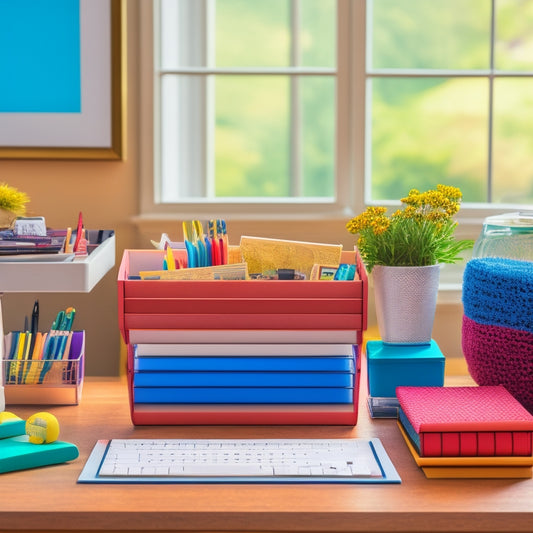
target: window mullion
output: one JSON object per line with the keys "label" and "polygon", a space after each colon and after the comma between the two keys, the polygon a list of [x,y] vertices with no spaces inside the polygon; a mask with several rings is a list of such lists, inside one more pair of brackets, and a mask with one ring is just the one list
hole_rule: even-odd
{"label": "window mullion", "polygon": [[[214,198],[216,193],[215,174],[215,129],[216,117],[215,100],[216,96],[215,92],[216,76],[210,75],[204,76],[205,92],[205,114],[204,118],[205,138],[203,159],[205,163],[205,180],[206,194],[207,198]],[[205,66],[210,69],[215,67],[216,59],[216,0],[206,0],[205,38],[206,48]]]}
{"label": "window mullion", "polygon": [[495,20],[496,12],[495,0],[491,0],[491,17],[490,40],[490,69],[491,73],[488,79],[489,86],[488,119],[488,150],[487,173],[487,202],[491,203],[493,195],[493,141],[494,99],[494,79],[495,63],[494,58],[495,32],[496,24]]}
{"label": "window mullion", "polygon": [[[290,88],[290,111],[289,115],[290,125],[290,185],[289,196],[294,197],[298,197],[302,196],[303,190],[303,176],[301,163],[302,159],[301,126],[300,80],[298,76],[291,75],[289,78]],[[291,59],[290,63],[291,67],[297,67],[301,65],[300,34],[300,4],[299,0],[291,0],[290,26],[291,26]]]}

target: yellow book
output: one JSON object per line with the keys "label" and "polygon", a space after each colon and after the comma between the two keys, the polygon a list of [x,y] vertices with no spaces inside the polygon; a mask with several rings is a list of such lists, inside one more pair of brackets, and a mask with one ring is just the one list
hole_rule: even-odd
{"label": "yellow book", "polygon": [[440,467],[424,466],[422,469],[426,477],[431,479],[456,478],[472,479],[491,478],[533,478],[533,468],[525,466],[469,466],[444,466]]}

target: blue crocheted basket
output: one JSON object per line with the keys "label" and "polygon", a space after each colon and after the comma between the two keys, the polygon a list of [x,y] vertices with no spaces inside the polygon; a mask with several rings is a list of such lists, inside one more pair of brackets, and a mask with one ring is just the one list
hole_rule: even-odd
{"label": "blue crocheted basket", "polygon": [[464,312],[462,330],[462,348],[472,378],[480,385],[503,385],[533,414],[533,262],[518,260],[487,257],[474,259],[467,263],[463,278],[463,302]]}

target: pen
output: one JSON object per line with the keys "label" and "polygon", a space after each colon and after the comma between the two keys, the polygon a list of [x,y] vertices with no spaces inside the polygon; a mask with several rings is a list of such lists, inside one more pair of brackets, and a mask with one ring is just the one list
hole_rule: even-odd
{"label": "pen", "polygon": [[208,257],[207,252],[204,233],[202,223],[198,220],[193,220],[193,225],[195,237],[195,242],[198,253],[199,260],[198,265],[200,267],[210,266],[210,257]]}
{"label": "pen", "polygon": [[[62,332],[69,332],[71,331],[75,315],[75,309],[72,307],[70,307],[65,310],[61,322],[57,328]],[[54,347],[54,351],[52,357],[54,359],[61,359],[66,346],[68,335],[67,333],[61,333],[57,339]]]}
{"label": "pen", "polygon": [[63,329],[67,331],[71,331],[76,312],[75,308],[71,307],[70,307],[66,309],[65,316],[65,323]]}
{"label": "pen", "polygon": [[28,241],[15,241],[9,240],[7,241],[0,241],[0,248],[10,248],[18,246],[25,247],[33,247],[38,245],[34,242]]}
{"label": "pen", "polygon": [[39,301],[35,300],[32,312],[31,321],[31,330],[30,328],[31,336],[31,340],[29,350],[30,358],[32,358],[36,339],[36,335],[38,331],[39,315]]}
{"label": "pen", "polygon": [[186,246],[187,256],[187,268],[194,268],[199,266],[198,255],[198,251],[194,241],[195,235],[193,225],[191,221],[183,221],[182,224],[184,236],[184,241]]}
{"label": "pen", "polygon": [[55,351],[56,347],[57,337],[55,333],[51,331],[47,336],[43,349],[43,358],[42,356],[43,363],[37,382],[41,384],[43,380],[51,365],[51,360]]}
{"label": "pen", "polygon": [[172,249],[168,243],[166,245],[166,262],[167,270],[175,270],[176,268],[176,264]]}
{"label": "pen", "polygon": [[219,219],[217,222],[217,232],[219,235],[219,241],[221,257],[221,264],[228,264],[228,245],[227,230],[225,220]]}
{"label": "pen", "polygon": [[65,253],[71,253],[72,251],[71,245],[70,243],[72,235],[72,228],[68,226],[65,239],[64,250]]}
{"label": "pen", "polygon": [[65,313],[62,309],[56,316],[55,320],[54,320],[50,329],[53,330],[59,330],[64,319]]}
{"label": "pen", "polygon": [[[28,328],[28,318],[26,315],[25,319],[23,341],[19,347],[18,359],[25,361],[28,360],[29,346],[31,339],[31,334]],[[17,383],[23,383],[23,377],[25,373],[25,369],[28,363],[19,363],[17,371]]]}

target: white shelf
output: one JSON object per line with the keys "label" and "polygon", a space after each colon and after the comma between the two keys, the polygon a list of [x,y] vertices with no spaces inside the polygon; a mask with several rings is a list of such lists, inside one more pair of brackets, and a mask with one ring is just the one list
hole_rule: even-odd
{"label": "white shelf", "polygon": [[0,262],[0,293],[56,292],[60,293],[67,292],[90,292],[101,279],[115,265],[115,236],[112,234],[100,244],[94,248],[88,256],[76,258],[70,262],[54,262],[33,260],[28,262],[15,261],[11,262],[5,261]]}

